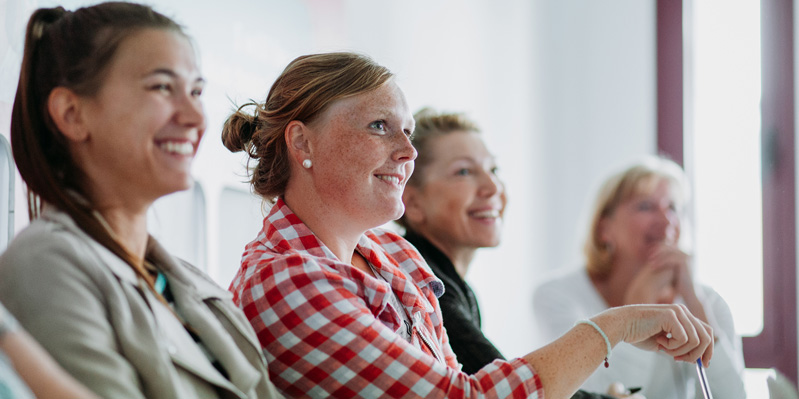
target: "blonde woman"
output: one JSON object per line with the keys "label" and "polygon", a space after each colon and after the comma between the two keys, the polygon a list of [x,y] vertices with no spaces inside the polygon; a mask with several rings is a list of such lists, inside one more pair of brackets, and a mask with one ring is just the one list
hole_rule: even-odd
{"label": "blonde woman", "polygon": [[[744,367],[741,340],[735,333],[730,309],[721,297],[709,287],[694,281],[691,266],[691,257],[680,248],[683,212],[686,204],[688,187],[682,169],[671,160],[653,156],[608,178],[600,190],[591,220],[588,238],[585,245],[586,267],[556,278],[541,285],[535,292],[534,306],[537,323],[543,336],[553,339],[569,329],[576,320],[615,306],[639,304],[682,304],[694,315],[713,327],[715,341],[714,362],[706,368],[712,394],[718,398],[745,398],[742,376]],[[643,353],[627,345],[620,345],[614,352],[613,367],[598,370],[582,385],[586,389],[596,389],[621,380],[626,386],[642,387],[644,395],[651,398],[703,398],[694,365],[674,362],[669,356],[658,353]]]}

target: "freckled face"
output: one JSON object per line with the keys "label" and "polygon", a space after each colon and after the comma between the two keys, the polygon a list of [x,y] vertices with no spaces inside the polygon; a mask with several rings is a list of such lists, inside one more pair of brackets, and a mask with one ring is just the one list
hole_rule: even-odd
{"label": "freckled face", "polygon": [[414,128],[414,119],[401,90],[392,80],[377,89],[334,102],[318,119],[308,126],[314,131],[310,139],[311,159],[313,163],[313,186],[329,207],[324,211],[341,213],[365,229],[376,227],[401,216],[405,210],[401,198],[405,184],[413,171],[416,152],[408,139]]}

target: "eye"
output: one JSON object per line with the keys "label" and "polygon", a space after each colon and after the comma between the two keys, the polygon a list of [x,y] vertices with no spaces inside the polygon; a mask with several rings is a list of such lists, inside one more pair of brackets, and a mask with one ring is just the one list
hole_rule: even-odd
{"label": "eye", "polygon": [[191,96],[194,97],[199,97],[201,96],[203,92],[203,88],[196,88],[191,91]]}
{"label": "eye", "polygon": [[499,168],[496,166],[490,168],[490,173],[494,175],[498,175],[499,171]]}
{"label": "eye", "polygon": [[380,130],[378,131],[384,132],[387,130],[386,123],[384,120],[379,120],[373,122],[369,125],[371,129]]}
{"label": "eye", "polygon": [[171,92],[172,88],[170,84],[166,83],[157,83],[150,86],[149,85],[149,89],[154,91]]}
{"label": "eye", "polygon": [[654,205],[652,202],[648,201],[642,201],[637,204],[636,209],[640,211],[649,211],[654,209]]}
{"label": "eye", "polygon": [[456,171],[456,175],[459,176],[468,176],[472,174],[471,170],[467,168],[461,168]]}
{"label": "eye", "polygon": [[405,135],[409,137],[411,139],[413,139],[414,135],[414,132],[408,129],[404,129],[403,131]]}

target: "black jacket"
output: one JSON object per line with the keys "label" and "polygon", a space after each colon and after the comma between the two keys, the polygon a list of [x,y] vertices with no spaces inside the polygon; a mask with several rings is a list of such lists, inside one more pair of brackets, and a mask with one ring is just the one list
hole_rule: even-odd
{"label": "black jacket", "polygon": [[[473,291],[465,281],[458,275],[452,262],[436,247],[426,239],[412,231],[407,230],[405,237],[409,242],[415,246],[437,277],[444,283],[445,293],[438,299],[443,318],[443,322],[448,334],[450,344],[458,360],[462,365],[462,370],[469,374],[473,374],[496,359],[505,359],[499,351],[481,331],[481,320],[479,306]],[[580,390],[575,393],[571,399],[614,399],[610,396],[587,392]]]}

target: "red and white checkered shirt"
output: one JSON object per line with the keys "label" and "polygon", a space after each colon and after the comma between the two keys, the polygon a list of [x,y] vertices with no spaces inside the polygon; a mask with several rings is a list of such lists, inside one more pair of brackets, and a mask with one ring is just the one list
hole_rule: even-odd
{"label": "red and white checkered shirt", "polygon": [[[289,397],[384,398],[419,397],[444,398],[543,398],[540,380],[530,365],[522,359],[507,361],[497,360],[471,376],[462,372],[448,341],[437,299],[443,292],[443,284],[435,277],[414,247],[398,235],[383,230],[371,230],[361,237],[356,249],[384,279],[377,279],[348,264],[341,262],[279,198],[264,221],[264,227],[257,238],[246,246],[241,267],[231,285],[235,303],[241,307],[255,330],[267,357],[271,377],[276,386]],[[394,292],[412,321],[410,343],[395,332],[406,327],[387,297]]]}

